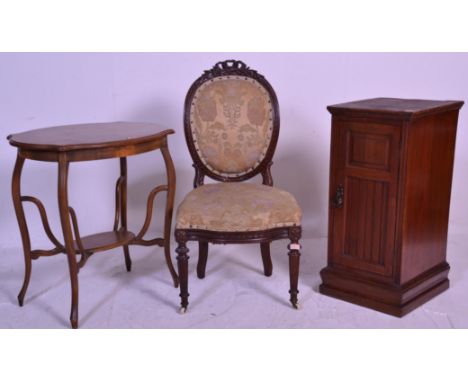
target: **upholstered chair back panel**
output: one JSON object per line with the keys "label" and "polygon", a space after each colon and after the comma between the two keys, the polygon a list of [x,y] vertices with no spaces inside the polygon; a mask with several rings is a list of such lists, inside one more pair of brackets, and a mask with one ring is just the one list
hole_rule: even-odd
{"label": "upholstered chair back panel", "polygon": [[203,83],[194,94],[190,108],[190,129],[197,154],[204,165],[215,174],[225,177],[238,177],[250,172],[260,165],[265,156],[270,145],[273,133],[273,114],[272,101],[269,94],[262,84],[252,78],[244,76],[229,75],[216,77]]}

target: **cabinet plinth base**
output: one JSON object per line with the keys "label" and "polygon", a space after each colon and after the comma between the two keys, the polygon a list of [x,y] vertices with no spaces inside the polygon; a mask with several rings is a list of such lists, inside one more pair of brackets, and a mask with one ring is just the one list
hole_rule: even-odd
{"label": "cabinet plinth base", "polygon": [[397,317],[402,317],[431,299],[449,288],[449,279],[447,278],[450,267],[446,262],[436,267],[408,283],[400,286],[392,284],[388,284],[377,282],[353,275],[348,274],[344,271],[334,269],[330,267],[325,268],[320,272],[323,283],[320,285],[319,290],[322,294],[356,304]]}

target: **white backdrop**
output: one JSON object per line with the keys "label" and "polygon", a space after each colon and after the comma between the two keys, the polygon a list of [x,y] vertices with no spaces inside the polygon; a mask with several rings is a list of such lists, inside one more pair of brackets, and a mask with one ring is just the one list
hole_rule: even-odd
{"label": "white backdrop", "polygon": [[[304,212],[304,236],[308,238],[327,236],[327,207],[330,131],[330,116],[326,109],[329,104],[374,97],[387,97],[468,100],[468,54],[310,53],[285,54],[281,53],[193,53],[51,54],[43,53],[15,54],[1,53],[0,58],[0,129],[2,138],[11,133],[53,125],[124,120],[153,122],[177,131],[169,142],[177,173],[176,206],[192,187],[193,170],[183,134],[182,116],[185,95],[192,82],[204,71],[218,61],[230,58],[240,59],[266,76],[276,91],[280,103],[281,131],[272,169],[274,184],[295,194]],[[72,164],[69,183],[70,204],[76,209],[82,235],[112,229],[114,203],[114,185],[118,175],[118,159]],[[147,194],[151,188],[164,182],[164,167],[160,154],[155,152],[129,158],[129,227],[137,231],[143,222]],[[465,105],[460,114],[451,202],[450,233],[468,232],[468,203],[465,193],[468,163],[467,109]],[[57,169],[55,164],[27,161],[23,173],[23,194],[39,197],[45,204],[54,233],[61,238],[57,206]],[[18,247],[21,242],[10,194],[10,185],[16,152],[4,139],[0,151],[0,247]],[[27,210],[33,246],[48,244],[38,214],[30,205]],[[158,214],[152,232],[160,231],[162,215]],[[162,200],[157,200],[156,208],[162,206]]]}

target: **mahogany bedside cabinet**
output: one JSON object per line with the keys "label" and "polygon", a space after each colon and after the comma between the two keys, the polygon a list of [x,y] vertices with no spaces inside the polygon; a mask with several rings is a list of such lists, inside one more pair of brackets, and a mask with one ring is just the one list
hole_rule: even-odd
{"label": "mahogany bedside cabinet", "polygon": [[[21,234],[25,263],[25,275],[23,285],[18,297],[19,305],[22,307],[31,274],[32,260],[61,253],[67,255],[71,284],[71,310],[70,319],[73,329],[78,327],[78,272],[92,254],[122,246],[127,270],[131,271],[131,262],[128,245],[159,246],[164,248],[165,258],[175,287],[178,287],[178,277],[172,264],[170,253],[170,234],[175,188],[175,172],[167,143],[168,135],[173,134],[173,130],[161,130],[157,125],[142,123],[116,122],[105,123],[59,126],[34,130],[8,136],[9,143],[18,148],[17,159],[13,174],[12,187],[12,196]],[[117,179],[115,197],[115,216],[112,231],[100,233],[85,237],[80,236],[76,212],[69,206],[67,189],[69,165],[73,162],[97,160],[111,158],[120,158],[120,175]],[[161,151],[165,164],[167,176],[167,184],[158,186],[151,191],[148,197],[146,218],[139,233],[135,234],[127,229],[127,156],[153,151],[158,149]],[[20,187],[22,169],[26,159],[58,163],[58,202],[64,243],[60,242],[51,231],[44,206],[37,198],[22,195]],[[37,206],[46,233],[54,247],[48,250],[31,248],[29,233],[23,206],[23,202],[31,202]],[[162,191],[167,194],[165,210],[164,237],[149,239],[144,238],[151,223],[154,197]]]}
{"label": "mahogany bedside cabinet", "polygon": [[400,317],[449,288],[449,265],[446,260],[446,251],[453,162],[458,115],[463,101],[438,101],[384,98],[377,98],[329,106],[332,117],[328,251],[328,264],[320,273],[322,278],[321,293]]}

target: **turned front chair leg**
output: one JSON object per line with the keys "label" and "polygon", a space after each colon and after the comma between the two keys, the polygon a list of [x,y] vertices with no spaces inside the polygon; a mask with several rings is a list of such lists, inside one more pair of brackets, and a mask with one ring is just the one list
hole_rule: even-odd
{"label": "turned front chair leg", "polygon": [[[121,224],[122,228],[127,232],[127,158],[123,156],[120,160],[120,175],[122,179],[120,186],[121,187],[120,192],[120,202]],[[131,270],[132,263],[131,259],[128,245],[124,245],[123,248],[126,268],[129,273]]]}
{"label": "turned front chair leg", "polygon": [[181,301],[181,305],[180,312],[185,313],[187,309],[189,293],[188,292],[188,262],[189,256],[186,254],[190,251],[186,246],[186,241],[183,234],[176,231],[176,239],[178,246],[176,250],[177,254],[177,260],[179,276],[180,293]]}
{"label": "turned front chair leg", "polygon": [[25,272],[23,284],[18,296],[18,302],[20,306],[23,306],[24,298],[29,284],[32,266],[32,260],[30,255],[31,251],[31,247],[29,234],[26,220],[23,205],[21,199],[21,174],[25,160],[26,159],[18,154],[12,178],[12,195],[15,211],[19,226],[22,241],[25,265]]}
{"label": "turned front chair leg", "polygon": [[290,301],[294,308],[298,309],[298,298],[297,296],[299,292],[298,289],[299,265],[300,261],[300,247],[299,241],[301,234],[300,227],[294,227],[290,229],[289,234],[290,244],[288,245],[289,253],[288,251],[289,261],[290,285]]}
{"label": "turned front chair leg", "polygon": [[264,275],[268,277],[272,275],[272,267],[273,269],[270,253],[270,243],[268,242],[263,242],[260,244],[261,250],[262,259],[264,270]]}
{"label": "turned front chair leg", "polygon": [[176,289],[179,285],[179,277],[176,272],[172,263],[170,245],[171,231],[172,219],[176,185],[176,177],[175,170],[171,156],[167,146],[167,140],[166,145],[160,149],[165,163],[167,178],[167,184],[168,186],[166,202],[164,226],[164,250],[166,263],[173,280],[173,284]]}
{"label": "turned front chair leg", "polygon": [[71,306],[70,321],[73,328],[78,328],[78,268],[76,260],[76,255],[74,247],[73,238],[69,216],[68,195],[67,191],[68,171],[69,164],[66,157],[66,154],[60,154],[59,161],[58,192],[58,199],[61,224],[64,238],[66,253],[68,261],[71,284]]}

